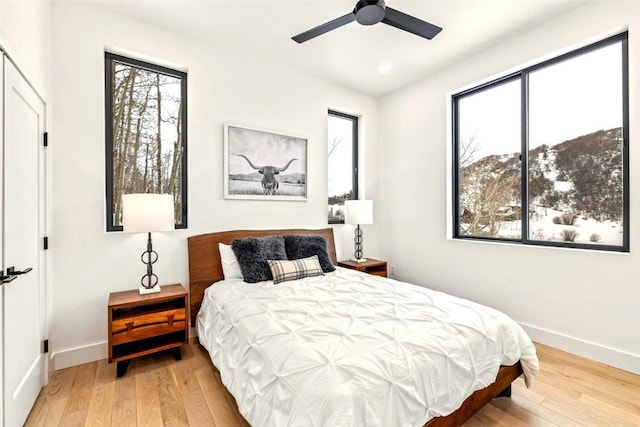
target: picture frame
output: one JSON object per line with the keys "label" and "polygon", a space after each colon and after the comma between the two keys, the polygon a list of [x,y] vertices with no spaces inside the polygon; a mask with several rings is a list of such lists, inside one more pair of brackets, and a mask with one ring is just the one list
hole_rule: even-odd
{"label": "picture frame", "polygon": [[224,124],[224,199],[257,200],[299,201],[307,201],[307,148],[308,140],[304,137],[298,136],[233,124]]}

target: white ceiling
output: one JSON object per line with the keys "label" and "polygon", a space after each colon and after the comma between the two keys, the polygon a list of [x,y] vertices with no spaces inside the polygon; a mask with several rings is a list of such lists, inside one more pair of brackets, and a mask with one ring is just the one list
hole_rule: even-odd
{"label": "white ceiling", "polygon": [[[584,2],[580,0],[387,0],[388,6],[440,26],[444,30],[430,41],[381,23],[367,28],[354,22],[299,45],[290,37],[352,11],[357,0],[200,0],[109,0],[102,3],[110,8],[170,30],[202,39],[219,48],[281,64],[372,96],[381,96],[420,79],[465,57],[495,44]],[[378,74],[377,67],[382,60],[393,63],[393,70],[387,74]]]}

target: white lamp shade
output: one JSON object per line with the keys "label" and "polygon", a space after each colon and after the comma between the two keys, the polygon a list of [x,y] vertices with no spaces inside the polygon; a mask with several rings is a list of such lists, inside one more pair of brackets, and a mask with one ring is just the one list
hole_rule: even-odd
{"label": "white lamp shade", "polygon": [[175,226],[174,211],[174,199],[172,194],[127,194],[122,196],[122,219],[124,232],[144,232],[167,231],[174,230]]}
{"label": "white lamp shade", "polygon": [[350,224],[362,225],[365,224],[373,224],[373,209],[372,200],[347,200],[345,203],[345,223]]}

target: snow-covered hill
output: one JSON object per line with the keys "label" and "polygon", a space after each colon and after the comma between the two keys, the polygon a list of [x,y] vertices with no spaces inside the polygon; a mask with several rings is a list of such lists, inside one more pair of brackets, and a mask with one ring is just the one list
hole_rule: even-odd
{"label": "snow-covered hill", "polygon": [[[622,128],[602,130],[551,146],[542,145],[529,151],[528,190],[530,239],[552,241],[573,241],[577,243],[592,243],[618,245],[622,243],[623,182],[622,169]],[[520,163],[519,152],[508,155],[492,155],[484,157],[460,169],[460,206],[462,231],[468,234],[520,239],[520,196]]]}

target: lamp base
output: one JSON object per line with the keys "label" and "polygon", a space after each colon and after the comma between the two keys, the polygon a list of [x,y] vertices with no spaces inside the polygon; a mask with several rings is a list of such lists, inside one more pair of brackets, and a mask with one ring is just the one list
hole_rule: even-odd
{"label": "lamp base", "polygon": [[357,258],[352,258],[349,260],[357,263],[362,263],[367,261],[367,259],[365,258],[355,259]]}
{"label": "lamp base", "polygon": [[155,286],[151,288],[147,288],[143,286],[140,286],[138,290],[140,295],[157,293],[161,292],[161,290],[160,286]]}

